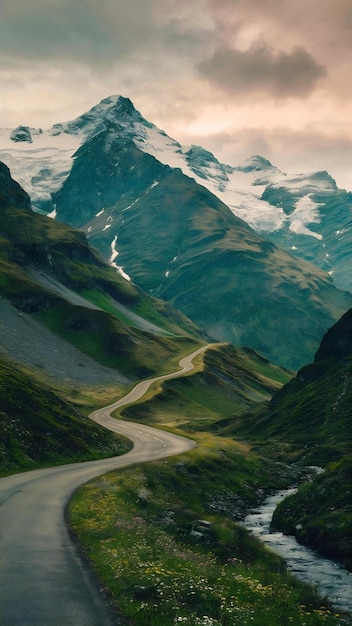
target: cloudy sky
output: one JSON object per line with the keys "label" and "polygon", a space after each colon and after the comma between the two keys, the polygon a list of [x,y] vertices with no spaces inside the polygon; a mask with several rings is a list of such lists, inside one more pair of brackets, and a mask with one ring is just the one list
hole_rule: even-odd
{"label": "cloudy sky", "polygon": [[298,172],[326,169],[335,177],[339,186],[352,190],[352,46],[352,0],[2,0],[0,32],[0,106],[2,127],[14,127],[20,124],[48,128],[54,123],[70,120],[84,112],[108,95],[119,94],[130,98],[142,115],[182,143],[196,143],[212,150],[220,160],[234,165],[252,154],[261,154],[285,171]]}

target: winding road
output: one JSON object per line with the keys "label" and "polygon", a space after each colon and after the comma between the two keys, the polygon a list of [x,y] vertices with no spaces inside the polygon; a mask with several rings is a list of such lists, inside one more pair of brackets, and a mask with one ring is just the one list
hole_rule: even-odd
{"label": "winding road", "polygon": [[180,361],[180,371],[139,382],[124,398],[91,414],[91,419],[111,430],[124,435],[133,441],[133,448],[122,456],[96,461],[72,464],[26,472],[0,479],[0,626],[112,626],[116,623],[93,575],[82,561],[76,547],[70,538],[65,522],[64,514],[67,503],[75,490],[89,480],[103,473],[133,464],[178,454],[194,447],[194,441],[170,433],[139,424],[112,419],[111,412],[142,397],[153,382],[176,377],[193,369],[192,360],[207,347],[202,347]]}

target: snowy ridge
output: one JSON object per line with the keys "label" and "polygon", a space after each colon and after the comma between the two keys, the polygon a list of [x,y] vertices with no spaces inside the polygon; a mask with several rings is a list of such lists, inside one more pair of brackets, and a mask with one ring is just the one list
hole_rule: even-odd
{"label": "snowy ridge", "polygon": [[56,124],[50,130],[29,129],[32,142],[14,142],[10,137],[12,130],[0,131],[0,157],[10,168],[12,174],[30,195],[34,209],[41,210],[50,202],[51,194],[59,189],[70,172],[74,153],[85,140],[104,130],[109,130],[112,136],[126,136],[132,139],[139,149],[154,156],[160,162],[173,168],[180,168],[184,174],[206,187],[228,206],[236,216],[244,220],[255,230],[262,233],[278,230],[289,220],[292,231],[311,235],[308,226],[311,221],[311,206],[305,215],[304,208],[309,204],[300,205],[292,227],[292,219],[288,220],[283,210],[260,198],[267,185],[284,186],[289,190],[307,189],[305,195],[317,190],[337,188],[333,180],[322,179],[313,174],[307,187],[307,176],[302,174],[289,178],[266,159],[257,155],[250,157],[235,167],[220,163],[212,153],[197,146],[183,146],[154,125],[146,121],[134,107],[129,99],[116,95],[106,98],[86,113],[72,121]]}
{"label": "snowy ridge", "polygon": [[13,177],[17,180],[30,196],[34,209],[45,210],[46,205],[51,203],[51,194],[59,189],[70,172],[72,165],[72,157],[82,141],[75,136],[63,134],[59,135],[52,135],[50,131],[39,132],[41,129],[30,129],[33,142],[14,142],[10,137],[11,129],[0,129],[0,159],[9,167]]}
{"label": "snowy ridge", "polygon": [[[183,146],[154,125],[146,121],[133,106],[129,99],[118,96],[109,96],[86,113],[72,121],[54,125],[50,130],[30,129],[32,143],[14,141],[10,139],[11,130],[0,132],[0,157],[10,168],[13,175],[30,195],[34,209],[42,210],[45,203],[50,202],[51,193],[59,189],[70,171],[74,154],[81,144],[87,139],[108,128],[112,136],[129,136],[139,149],[153,156],[162,163],[174,168],[180,168],[184,174],[194,179],[200,184],[205,186],[228,206],[234,214],[247,222],[251,227],[260,232],[272,231],[281,228],[286,220],[284,212],[260,198],[267,185],[283,185],[291,189],[302,187],[307,181],[303,174],[290,179],[267,160],[257,155],[250,157],[237,166],[232,166],[220,163],[212,153],[196,146]],[[305,222],[303,212],[299,210],[302,227],[307,226],[310,218],[310,212]],[[314,187],[321,188],[327,185],[326,181],[317,180]]]}
{"label": "snowy ridge", "polygon": [[[284,230],[293,237],[304,236],[322,240],[322,234],[318,233],[320,220],[319,205],[311,196],[317,193],[331,194],[338,191],[334,180],[325,172],[288,176],[261,156],[253,155],[238,165],[229,165],[219,162],[212,153],[198,146],[183,146],[154,125],[143,118],[129,99],[114,95],[103,100],[87,112],[72,121],[56,124],[48,130],[36,129],[21,126],[14,130],[6,129],[0,130],[0,159],[8,165],[13,176],[24,188],[30,196],[34,210],[46,213],[55,219],[56,213],[51,194],[59,190],[70,172],[76,151],[85,142],[101,132],[107,132],[106,149],[109,153],[116,140],[131,139],[140,150],[151,155],[164,165],[181,169],[184,174],[207,188],[230,208],[233,213],[262,235],[268,235]],[[277,192],[278,198],[282,189],[290,195],[293,205],[288,212],[279,201],[267,201],[268,193]],[[102,227],[106,231],[110,226],[108,219]],[[291,249],[297,249],[294,240]],[[112,245],[113,255],[116,241]],[[133,206],[134,202],[123,211]],[[312,229],[313,224],[317,230]]]}

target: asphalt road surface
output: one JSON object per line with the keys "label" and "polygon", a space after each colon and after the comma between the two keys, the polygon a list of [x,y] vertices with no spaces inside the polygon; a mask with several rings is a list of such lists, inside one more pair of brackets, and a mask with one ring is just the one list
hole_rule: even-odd
{"label": "asphalt road surface", "polygon": [[181,370],[172,374],[142,381],[124,398],[93,413],[91,418],[113,431],[122,433],[133,441],[133,449],[124,455],[104,460],[73,464],[25,472],[0,479],[0,626],[112,626],[118,623],[116,616],[112,615],[92,573],[80,558],[77,548],[70,539],[64,519],[65,508],[73,492],[84,483],[100,474],[132,464],[174,455],[190,449],[195,445],[191,440],[143,425],[113,419],[110,415],[113,410],[140,398],[154,381],[175,377],[192,369],[192,359],[205,348],[201,348],[184,359],[180,363]]}

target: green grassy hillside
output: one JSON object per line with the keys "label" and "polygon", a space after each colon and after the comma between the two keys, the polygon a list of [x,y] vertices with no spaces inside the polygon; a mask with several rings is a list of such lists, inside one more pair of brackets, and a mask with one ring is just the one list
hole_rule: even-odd
{"label": "green grassy hillside", "polygon": [[277,508],[274,514],[272,524],[273,528],[279,529],[288,534],[293,534],[300,542],[310,545],[321,554],[330,558],[339,560],[352,573],[352,457],[350,456],[333,463],[329,464],[325,472],[318,475],[313,481],[301,486],[296,494],[284,500]]}
{"label": "green grassy hillside", "polygon": [[351,382],[352,366],[352,310],[349,310],[325,335],[313,363],[301,369],[292,380],[274,395],[266,412],[247,420],[243,427],[246,434],[259,440],[265,438],[273,441],[282,441],[289,445],[293,455],[307,463],[326,465],[330,461],[338,460],[349,453],[352,440],[352,386]]}
{"label": "green grassy hillside", "polygon": [[197,447],[187,454],[111,473],[87,484],[76,494],[69,511],[72,528],[100,579],[120,617],[138,626],[182,623],[186,626],[231,626],[235,624],[259,626],[303,626],[331,626],[342,623],[311,587],[299,582],[288,574],[281,559],[236,523],[248,506],[257,502],[266,493],[279,488],[295,478],[295,468],[257,456],[247,446],[228,439],[204,434],[197,437]]}
{"label": "green grassy hillside", "polygon": [[155,386],[155,390],[149,394],[149,399],[145,399],[123,410],[123,417],[163,427],[180,429],[187,433],[219,431],[219,419],[232,422],[234,415],[240,416],[251,407],[262,405],[270,400],[274,392],[290,379],[293,374],[277,366],[273,365],[252,350],[241,350],[229,344],[215,345],[198,358],[198,366],[194,373],[186,377],[165,381],[160,385]]}
{"label": "green grassy hillside", "polygon": [[274,395],[267,409],[253,412],[239,418],[218,423],[220,433],[228,436],[239,435],[254,443],[263,454],[279,459],[290,459],[301,464],[323,466],[325,472],[314,477],[310,483],[299,488],[298,493],[280,505],[274,519],[276,527],[296,535],[299,540],[313,546],[327,556],[342,559],[346,566],[352,567],[351,447],[352,443],[352,310],[349,310],[325,335],[313,363],[301,369],[296,376]]}
{"label": "green grassy hillside", "polygon": [[46,217],[35,214],[30,209],[28,197],[12,179],[6,166],[2,165],[0,169],[2,180],[2,189],[0,193],[0,296],[8,300],[20,311],[31,315],[54,333],[103,365],[114,368],[132,378],[138,378],[168,369],[184,351],[201,342],[201,333],[187,318],[167,304],[149,296],[119,275],[115,269],[105,263],[96,252],[90,248],[84,234]]}
{"label": "green grassy hillside", "polygon": [[[32,212],[28,196],[11,177],[7,166],[0,164],[0,292],[2,321],[0,351],[0,433],[0,472],[4,473],[55,463],[114,455],[126,449],[126,443],[90,422],[86,416],[90,408],[97,403],[111,400],[136,378],[175,369],[180,358],[201,342],[200,332],[190,321],[167,304],[150,297],[120,276],[90,248],[83,234],[55,221]],[[73,355],[80,375],[71,379],[65,368],[65,361]],[[60,350],[59,367],[55,357]],[[85,371],[89,367],[89,376],[85,380]],[[26,370],[20,365],[26,362]],[[98,379],[103,372],[104,380]]]}
{"label": "green grassy hillside", "polygon": [[130,442],[124,440],[89,420],[76,405],[67,401],[45,381],[5,359],[0,357],[0,475],[43,466],[107,457],[124,453],[130,448]]}

